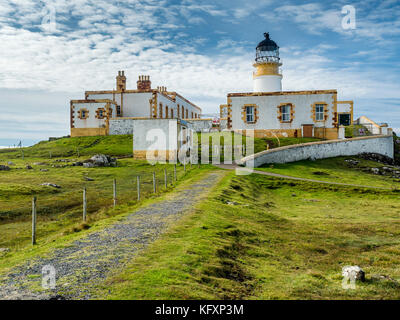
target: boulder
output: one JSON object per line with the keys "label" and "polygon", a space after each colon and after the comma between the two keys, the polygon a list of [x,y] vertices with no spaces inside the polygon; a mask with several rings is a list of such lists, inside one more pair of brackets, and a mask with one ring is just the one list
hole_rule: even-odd
{"label": "boulder", "polygon": [[357,280],[363,282],[365,281],[365,272],[358,266],[344,266],[342,270],[342,276],[351,281],[355,281]]}
{"label": "boulder", "polygon": [[380,172],[381,171],[377,168],[371,168],[371,172],[375,174],[379,174]]}
{"label": "boulder", "polygon": [[392,165],[394,162],[395,161],[391,158],[387,156],[375,153],[362,153],[358,155],[361,158],[366,160],[370,160],[380,162],[386,164]]}
{"label": "boulder", "polygon": [[33,169],[33,167],[29,165],[28,166],[27,164],[26,169],[31,170]]}
{"label": "boulder", "polygon": [[10,166],[14,165],[14,163],[10,161],[6,164],[8,164]]}
{"label": "boulder", "polygon": [[94,168],[95,166],[95,164],[90,162],[85,162],[87,163],[83,163],[83,167],[88,168]]}
{"label": "boulder", "polygon": [[0,165],[0,171],[9,171],[10,169],[10,167],[4,165]]}
{"label": "boulder", "polygon": [[98,154],[89,159],[84,161],[83,166],[87,168],[100,167],[115,167],[117,164],[117,159],[115,158],[111,158],[110,156],[101,154]]}
{"label": "boulder", "polygon": [[41,186],[47,186],[59,189],[62,187],[56,184],[50,183],[42,183]]}
{"label": "boulder", "polygon": [[40,169],[41,172],[48,172],[50,170],[46,169]]}
{"label": "boulder", "polygon": [[34,165],[39,166],[48,165],[46,163],[42,162],[36,162],[34,163],[32,164]]}
{"label": "boulder", "polygon": [[85,176],[84,179],[84,180],[89,181],[94,181],[94,179],[90,178]]}
{"label": "boulder", "polygon": [[8,248],[0,248],[0,254],[5,253],[11,252],[10,251],[10,249]]}

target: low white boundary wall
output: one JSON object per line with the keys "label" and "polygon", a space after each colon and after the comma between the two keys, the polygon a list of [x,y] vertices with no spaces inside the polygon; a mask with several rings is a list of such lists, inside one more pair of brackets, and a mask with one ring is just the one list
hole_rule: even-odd
{"label": "low white boundary wall", "polygon": [[282,147],[264,151],[241,159],[237,164],[252,167],[254,162],[254,167],[258,167],[264,164],[275,163],[286,163],[309,159],[320,159],[341,156],[350,156],[359,154],[364,152],[381,154],[389,157],[393,159],[394,155],[394,144],[392,135],[361,137],[348,139],[321,141],[301,144]]}

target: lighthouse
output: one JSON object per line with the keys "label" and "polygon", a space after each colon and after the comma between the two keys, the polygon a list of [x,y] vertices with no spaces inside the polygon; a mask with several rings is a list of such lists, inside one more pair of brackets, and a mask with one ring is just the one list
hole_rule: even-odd
{"label": "lighthouse", "polygon": [[280,66],[281,66],[279,54],[279,47],[274,41],[270,39],[269,33],[264,33],[265,39],[259,43],[256,49],[256,56],[254,65],[253,65],[256,69],[253,73],[253,92],[277,92],[282,91],[282,76],[280,73]]}

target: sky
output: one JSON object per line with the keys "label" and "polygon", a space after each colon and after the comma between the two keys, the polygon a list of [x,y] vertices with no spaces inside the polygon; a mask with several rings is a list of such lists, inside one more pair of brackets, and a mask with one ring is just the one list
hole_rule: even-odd
{"label": "sky", "polygon": [[[221,104],[225,103],[228,92],[251,92],[253,65],[256,45],[263,40],[263,32],[269,32],[271,37],[280,47],[283,76],[283,90],[337,89],[339,100],[354,100],[355,118],[365,115],[378,122],[386,122],[399,132],[400,121],[400,0],[321,1],[265,0],[252,1],[226,0],[175,0],[171,1],[113,0],[0,0],[0,146],[9,146],[22,140],[25,145],[54,136],[69,135],[69,99],[83,99],[85,90],[109,90],[114,88],[118,70],[125,70],[128,89],[135,89],[138,74],[150,75],[153,87],[166,86],[169,90],[176,91],[203,108],[203,113],[217,113]],[[346,5],[354,7],[354,15],[347,9]]]}

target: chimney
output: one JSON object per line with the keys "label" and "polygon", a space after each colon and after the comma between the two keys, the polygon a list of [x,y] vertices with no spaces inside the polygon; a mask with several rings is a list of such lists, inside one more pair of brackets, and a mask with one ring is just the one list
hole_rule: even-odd
{"label": "chimney", "polygon": [[126,78],[124,72],[125,71],[118,71],[118,76],[116,78],[116,85],[117,91],[122,92],[126,90]]}
{"label": "chimney", "polygon": [[140,74],[139,79],[137,82],[137,89],[140,90],[151,90],[151,85],[150,76],[146,75],[141,75]]}

